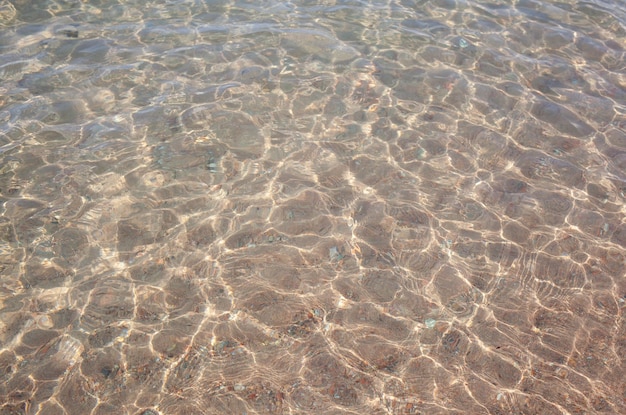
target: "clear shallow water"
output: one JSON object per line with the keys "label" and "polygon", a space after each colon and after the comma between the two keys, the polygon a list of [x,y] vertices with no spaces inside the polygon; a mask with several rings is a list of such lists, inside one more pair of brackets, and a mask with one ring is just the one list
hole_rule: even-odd
{"label": "clear shallow water", "polygon": [[565,414],[626,412],[626,324],[624,318],[626,294],[626,75],[626,5],[622,2],[422,2],[292,1],[50,2],[2,1],[0,5],[0,362],[0,414],[212,414],[234,413],[366,414]]}

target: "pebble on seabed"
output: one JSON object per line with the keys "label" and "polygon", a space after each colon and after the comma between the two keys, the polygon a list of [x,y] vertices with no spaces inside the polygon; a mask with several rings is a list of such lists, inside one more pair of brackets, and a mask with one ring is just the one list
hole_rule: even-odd
{"label": "pebble on seabed", "polygon": [[48,329],[53,327],[53,321],[46,315],[41,315],[36,318],[36,320],[37,326],[41,328]]}

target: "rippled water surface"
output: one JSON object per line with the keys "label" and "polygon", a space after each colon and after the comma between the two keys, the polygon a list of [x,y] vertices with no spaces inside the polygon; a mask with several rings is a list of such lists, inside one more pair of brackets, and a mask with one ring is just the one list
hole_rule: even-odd
{"label": "rippled water surface", "polygon": [[36,1],[0,0],[0,414],[83,415],[314,414],[626,414],[626,3],[619,1],[306,0]]}

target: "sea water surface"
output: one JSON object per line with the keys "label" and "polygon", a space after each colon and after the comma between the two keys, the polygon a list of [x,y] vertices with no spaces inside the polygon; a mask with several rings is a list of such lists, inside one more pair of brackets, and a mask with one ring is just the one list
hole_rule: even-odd
{"label": "sea water surface", "polygon": [[394,0],[101,0],[1,0],[0,5],[0,414],[80,415],[321,414],[626,414],[626,2],[595,0],[534,1]]}

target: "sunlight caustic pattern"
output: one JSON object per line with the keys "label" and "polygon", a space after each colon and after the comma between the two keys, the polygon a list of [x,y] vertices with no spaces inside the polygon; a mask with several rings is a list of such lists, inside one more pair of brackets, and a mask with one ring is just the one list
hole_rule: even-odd
{"label": "sunlight caustic pattern", "polygon": [[596,2],[519,2],[515,4],[444,1],[180,1],[0,2],[0,368],[0,414],[8,414],[430,414],[612,414],[626,412],[626,327],[624,320],[626,293],[626,148],[625,9]]}

